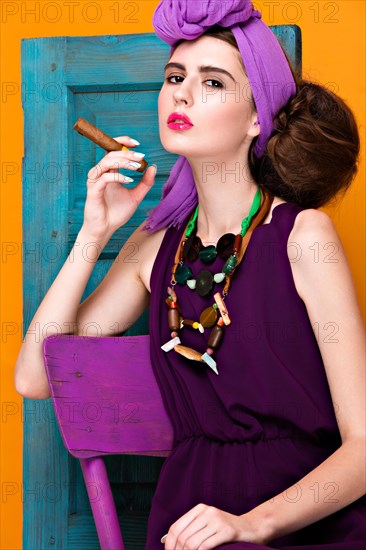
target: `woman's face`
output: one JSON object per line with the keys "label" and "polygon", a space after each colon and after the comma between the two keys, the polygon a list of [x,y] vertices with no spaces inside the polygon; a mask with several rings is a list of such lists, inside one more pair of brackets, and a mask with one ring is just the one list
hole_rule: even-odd
{"label": "woman's face", "polygon": [[[251,94],[248,80],[237,57],[237,51],[230,44],[210,36],[202,36],[192,41],[185,41],[178,46],[169,61],[183,66],[168,66],[165,71],[165,79],[158,98],[159,129],[161,143],[167,151],[190,158],[223,158],[246,152],[253,138],[258,132],[258,126],[252,126],[257,117],[250,100]],[[180,124],[168,127],[168,116],[175,112],[187,115],[193,125],[186,129],[179,130]],[[212,69],[200,73],[200,66],[210,66],[225,70],[228,74]]]}

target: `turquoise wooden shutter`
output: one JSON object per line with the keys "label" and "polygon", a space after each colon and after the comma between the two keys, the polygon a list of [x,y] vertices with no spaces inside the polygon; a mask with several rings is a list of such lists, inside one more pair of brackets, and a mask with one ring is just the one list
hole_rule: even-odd
{"label": "turquoise wooden shutter", "polygon": [[[66,260],[82,224],[86,190],[87,171],[100,160],[105,152],[73,130],[73,124],[81,115],[112,136],[127,134],[138,140],[149,164],[156,163],[158,167],[156,183],[128,223],[115,233],[100,256],[83,295],[82,301],[95,289],[104,277],[127,238],[159,201],[162,188],[177,157],[165,151],[160,144],[158,123],[157,100],[163,81],[163,67],[169,56],[169,46],[158,39],[154,33],[87,37],[59,37],[22,40],[22,100],[24,112],[25,153],[23,159],[23,299],[24,335],[40,303]],[[96,532],[79,464],[65,451],[56,423],[51,400],[24,400],[24,419],[23,504],[24,508],[23,545],[24,550],[62,549],[93,550],[99,548]],[[151,500],[164,458],[122,455],[107,457],[106,461],[127,547],[144,548],[146,525]],[[279,38],[297,70],[301,75],[301,35],[298,26],[271,27]],[[126,334],[146,334],[148,330],[148,309]],[[137,184],[142,175],[135,171],[133,175]]]}

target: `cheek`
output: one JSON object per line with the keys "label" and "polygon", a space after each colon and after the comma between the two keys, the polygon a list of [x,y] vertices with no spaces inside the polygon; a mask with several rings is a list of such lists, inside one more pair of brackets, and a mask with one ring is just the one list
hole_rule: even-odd
{"label": "cheek", "polygon": [[207,131],[212,132],[212,135],[219,135],[220,139],[230,140],[236,138],[238,134],[243,134],[243,133],[247,127],[250,115],[249,105],[238,100],[234,94],[226,94],[223,92],[210,104],[205,114],[207,125],[205,124]]}
{"label": "cheek", "polygon": [[158,99],[158,116],[159,122],[161,125],[163,118],[166,118],[167,112],[166,96],[162,90],[159,94]]}
{"label": "cheek", "polygon": [[161,110],[164,104],[164,92],[162,90],[159,92],[158,99],[158,112],[160,113]]}
{"label": "cheek", "polygon": [[161,88],[158,97],[158,107],[159,109],[164,107],[164,105],[166,105],[168,98],[168,96],[169,94],[165,83],[164,83]]}

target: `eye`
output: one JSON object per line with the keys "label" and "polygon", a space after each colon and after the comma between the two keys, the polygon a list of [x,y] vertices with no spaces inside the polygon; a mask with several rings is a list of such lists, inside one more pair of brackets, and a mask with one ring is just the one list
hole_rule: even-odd
{"label": "eye", "polygon": [[211,87],[215,87],[222,88],[223,86],[223,84],[222,83],[218,81],[213,79],[210,79],[205,82],[212,82],[218,84],[218,86],[209,86]]}
{"label": "eye", "polygon": [[171,82],[171,79],[174,78],[182,78],[181,76],[177,75],[172,75],[170,76],[165,78],[165,81],[169,83],[176,84],[176,82]]}
{"label": "eye", "polygon": [[[177,82],[172,82],[171,79],[174,78],[184,78],[180,75],[170,75],[170,76],[165,78],[166,83],[177,84]],[[220,81],[212,79],[209,79],[204,82],[210,82],[215,83],[219,86],[213,85],[215,86],[210,86],[208,87],[213,87],[222,88],[223,86],[223,85]]]}

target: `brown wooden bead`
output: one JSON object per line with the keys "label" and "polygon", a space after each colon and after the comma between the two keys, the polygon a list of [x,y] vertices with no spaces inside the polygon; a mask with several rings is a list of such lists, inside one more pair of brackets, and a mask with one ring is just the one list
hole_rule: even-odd
{"label": "brown wooden bead", "polygon": [[174,308],[170,308],[168,311],[168,322],[169,328],[171,331],[175,331],[179,330],[180,326],[180,317],[178,309]]}
{"label": "brown wooden bead", "polygon": [[187,327],[192,327],[195,321],[193,320],[188,319],[184,319],[183,321],[183,325]]}
{"label": "brown wooden bead", "polygon": [[224,333],[224,328],[218,325],[215,325],[212,330],[208,341],[208,347],[212,348],[213,349],[217,349],[220,344],[221,341]]}
{"label": "brown wooden bead", "polygon": [[178,311],[181,316],[181,310],[179,304],[177,302],[173,302],[171,299],[167,298],[165,301],[168,307],[168,309],[173,309]]}
{"label": "brown wooden bead", "polygon": [[191,348],[177,344],[179,345],[174,346],[174,350],[178,353],[187,358],[191,360],[194,360],[202,362],[204,361],[201,358],[202,354]]}

